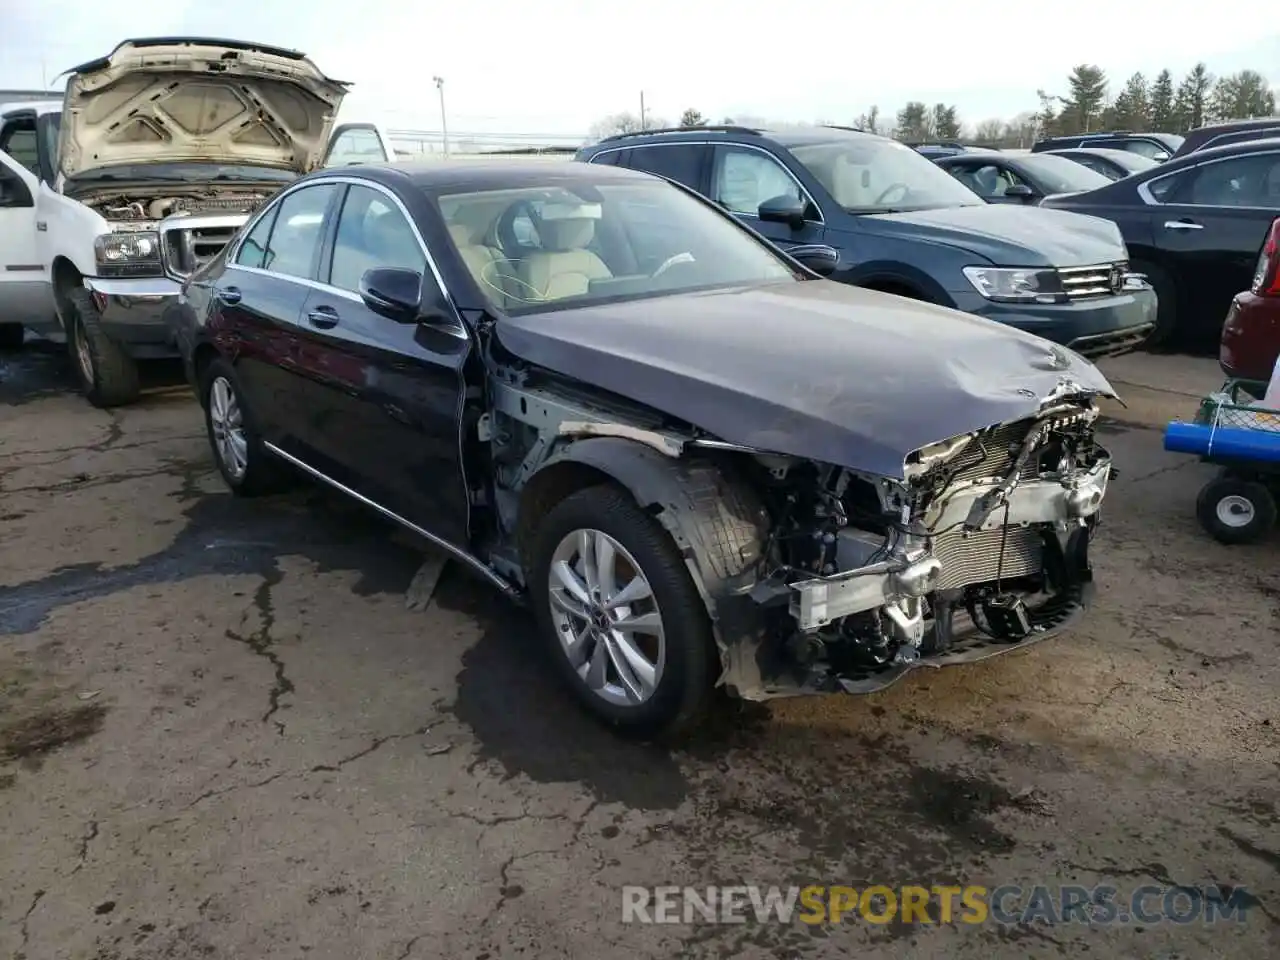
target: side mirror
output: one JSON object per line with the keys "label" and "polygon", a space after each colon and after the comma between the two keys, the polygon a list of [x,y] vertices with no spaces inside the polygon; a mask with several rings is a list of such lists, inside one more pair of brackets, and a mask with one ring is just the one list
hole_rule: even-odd
{"label": "side mirror", "polygon": [[786,251],[791,257],[820,276],[827,277],[834,273],[839,264],[839,252],[835,248],[821,244],[810,244],[794,247]]}
{"label": "side mirror", "polygon": [[375,268],[364,272],[359,285],[360,296],[367,307],[374,312],[395,322],[409,324],[419,322],[422,304],[421,299],[422,275],[416,271],[397,268]]}
{"label": "side mirror", "polygon": [[786,195],[781,195],[765,201],[759,205],[757,213],[759,218],[763,221],[784,223],[796,230],[802,228],[805,222],[806,203],[803,199]]}
{"label": "side mirror", "polygon": [[1023,203],[1030,202],[1035,196],[1034,191],[1028,186],[1024,184],[1015,184],[1008,187],[1004,193],[1004,197],[1011,198]]}

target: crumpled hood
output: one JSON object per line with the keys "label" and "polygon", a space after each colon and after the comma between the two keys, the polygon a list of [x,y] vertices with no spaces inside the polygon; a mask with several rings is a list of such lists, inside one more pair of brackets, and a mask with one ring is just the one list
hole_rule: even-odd
{"label": "crumpled hood", "polygon": [[1111,221],[1062,210],[1001,204],[983,204],[971,206],[864,216],[867,233],[941,243],[969,251],[996,265],[1026,267],[1073,267],[1115,262],[1127,259],[1124,241],[1118,227]]}
{"label": "crumpled hood", "polygon": [[977,429],[1034,415],[1065,378],[1090,395],[1116,396],[1102,372],[1079,355],[1033,335],[967,314],[822,279],[564,309],[503,319],[495,326],[500,344],[522,359],[684,420],[730,442],[902,479],[906,455],[922,447]]}
{"label": "crumpled hood", "polygon": [[188,38],[124,41],[108,56],[72,69],[67,85],[60,130],[59,169],[67,177],[110,165],[158,162],[208,162],[268,167],[306,173],[321,165],[333,123],[348,86],[324,76],[307,57],[292,51],[237,41]]}

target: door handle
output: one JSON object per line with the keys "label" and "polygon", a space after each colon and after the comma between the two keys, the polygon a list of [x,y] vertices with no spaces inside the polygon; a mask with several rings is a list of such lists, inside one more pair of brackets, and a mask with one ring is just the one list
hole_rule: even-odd
{"label": "door handle", "polygon": [[234,305],[240,303],[242,296],[241,292],[238,287],[230,286],[215,289],[215,298],[220,302],[226,305]]}
{"label": "door handle", "polygon": [[331,329],[339,323],[339,315],[333,307],[321,306],[307,312],[306,316],[311,325],[320,329]]}
{"label": "door handle", "polygon": [[1175,221],[1167,221],[1163,224],[1166,229],[1177,230],[1199,230],[1203,229],[1203,225],[1189,220],[1177,220]]}

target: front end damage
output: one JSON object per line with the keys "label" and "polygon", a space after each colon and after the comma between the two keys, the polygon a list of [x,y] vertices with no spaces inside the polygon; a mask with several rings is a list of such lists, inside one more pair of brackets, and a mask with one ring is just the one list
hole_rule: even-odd
{"label": "front end damage", "polygon": [[763,629],[726,645],[726,683],[743,697],[756,699],[802,692],[837,691],[866,693],[881,689],[915,667],[947,665],[981,659],[1043,640],[1074,621],[1091,598],[1092,582],[1088,548],[1112,470],[1109,455],[1095,441],[1096,406],[1088,396],[1068,396],[1048,402],[1035,416],[936,443],[909,456],[903,481],[863,476],[847,470],[794,464],[774,469],[773,502],[787,507],[787,519],[771,534],[777,544],[767,574],[747,590],[748,619],[760,618]]}
{"label": "front end damage", "polygon": [[1110,456],[1095,440],[1097,392],[1063,381],[1025,417],[950,438],[909,454],[901,478],[889,478],[728,443],[694,430],[678,429],[641,408],[518,375],[490,380],[492,411],[480,431],[491,447],[498,521],[513,543],[511,555],[494,554],[495,565],[520,581],[519,531],[552,495],[541,482],[569,463],[619,480],[672,533],[708,606],[722,658],[721,683],[739,697],[753,700],[820,692],[868,693],[884,688],[912,669],[973,661],[1035,644],[1074,622],[1092,595],[1089,542],[1111,474]]}

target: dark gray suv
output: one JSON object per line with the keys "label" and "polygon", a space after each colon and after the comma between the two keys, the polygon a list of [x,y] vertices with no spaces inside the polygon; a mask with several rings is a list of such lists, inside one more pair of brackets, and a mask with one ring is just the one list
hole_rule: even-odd
{"label": "dark gray suv", "polygon": [[990,205],[910,147],[889,139],[842,128],[816,127],[770,132],[735,125],[621,134],[580,150],[575,159],[589,163],[614,165],[661,175],[708,196],[779,247],[833,279],[963,310],[1043,336],[1092,357],[1128,352],[1144,340],[1154,325],[1157,300],[1149,284],[1128,270],[1128,255],[1118,228],[1108,220],[1045,209]]}

